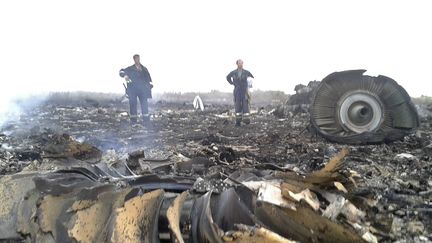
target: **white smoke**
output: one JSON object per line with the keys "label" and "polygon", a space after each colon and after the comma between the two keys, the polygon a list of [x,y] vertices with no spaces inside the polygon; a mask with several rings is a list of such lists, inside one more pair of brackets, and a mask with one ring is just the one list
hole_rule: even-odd
{"label": "white smoke", "polygon": [[4,94],[0,96],[0,127],[2,127],[4,123],[14,117],[18,117],[21,112],[21,109],[13,102],[13,98],[8,96],[7,94]]}
{"label": "white smoke", "polygon": [[46,99],[47,95],[43,93],[27,94],[22,93],[20,94],[15,94],[4,92],[0,97],[0,129],[8,122],[18,120],[23,113],[33,108],[42,102]]}

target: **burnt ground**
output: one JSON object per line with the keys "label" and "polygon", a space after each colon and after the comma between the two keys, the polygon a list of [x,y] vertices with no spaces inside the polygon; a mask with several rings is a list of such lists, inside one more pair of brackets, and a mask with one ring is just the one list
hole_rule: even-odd
{"label": "burnt ground", "polygon": [[194,167],[190,170],[177,169],[175,173],[188,175],[194,177],[214,172],[232,173],[240,169],[251,168],[290,170],[303,174],[322,168],[330,157],[345,147],[351,150],[344,164],[344,170],[358,174],[353,194],[363,198],[367,207],[358,206],[367,212],[367,220],[370,224],[373,233],[383,241],[424,242],[432,240],[432,166],[431,119],[423,118],[419,130],[415,133],[391,144],[363,145],[355,146],[331,143],[310,133],[306,128],[309,123],[308,113],[275,117],[274,113],[275,105],[254,105],[253,109],[252,124],[235,128],[231,103],[206,104],[206,111],[195,111],[190,103],[161,101],[151,104],[152,118],[152,126],[131,125],[127,115],[128,105],[115,100],[103,102],[88,101],[75,104],[66,104],[48,100],[26,111],[17,119],[6,122],[0,131],[0,174],[12,174],[23,170],[53,170],[58,168],[47,155],[47,142],[56,134],[68,134],[75,140],[93,145],[102,152],[102,160],[108,162],[126,158],[128,153],[138,150],[143,150],[147,160],[160,161],[161,165],[156,167],[142,165],[135,168],[135,173],[172,173],[172,163],[185,157],[202,161],[203,167]]}

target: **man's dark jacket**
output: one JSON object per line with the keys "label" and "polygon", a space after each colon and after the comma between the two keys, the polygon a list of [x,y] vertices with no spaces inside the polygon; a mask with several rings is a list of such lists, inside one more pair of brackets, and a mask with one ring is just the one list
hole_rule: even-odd
{"label": "man's dark jacket", "polygon": [[238,69],[231,71],[226,78],[229,83],[234,85],[235,86],[234,91],[234,95],[235,99],[241,99],[245,96],[247,92],[248,86],[247,78],[250,77],[254,78],[252,74],[247,70],[243,69],[240,77],[237,76]]}
{"label": "man's dark jacket", "polygon": [[123,77],[127,75],[131,81],[131,82],[127,84],[127,88],[126,92],[143,93],[146,98],[151,98],[152,96],[151,90],[152,86],[151,81],[152,83],[152,80],[147,68],[142,65],[141,66],[141,71],[137,69],[135,65],[133,65],[121,70],[120,71],[120,76]]}

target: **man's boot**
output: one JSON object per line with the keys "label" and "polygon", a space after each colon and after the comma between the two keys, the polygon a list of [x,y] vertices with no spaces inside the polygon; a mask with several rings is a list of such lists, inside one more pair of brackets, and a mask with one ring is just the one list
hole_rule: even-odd
{"label": "man's boot", "polygon": [[137,123],[137,116],[131,115],[130,117],[130,121],[132,125]]}
{"label": "man's boot", "polygon": [[243,113],[243,122],[247,125],[249,125],[251,121],[250,120],[250,114],[249,113],[245,113],[244,115]]}
{"label": "man's boot", "polygon": [[241,114],[236,114],[236,121],[235,126],[241,126],[242,117]]}
{"label": "man's boot", "polygon": [[143,117],[143,125],[146,126],[150,126],[151,124],[150,118],[149,114],[144,114]]}

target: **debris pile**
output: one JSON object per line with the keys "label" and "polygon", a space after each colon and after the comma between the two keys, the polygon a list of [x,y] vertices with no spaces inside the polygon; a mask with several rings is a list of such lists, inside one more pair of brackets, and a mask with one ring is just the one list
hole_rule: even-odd
{"label": "debris pile", "polygon": [[[130,173],[122,174],[119,170],[104,163],[64,169],[46,173],[22,172],[15,175],[6,175],[0,178],[0,189],[3,200],[3,205],[0,212],[0,231],[2,239],[15,240],[56,241],[70,240],[88,242],[100,241],[123,242],[127,241],[142,242],[158,242],[162,240],[200,242],[244,242],[248,240],[255,242],[289,242],[293,240],[307,242],[352,240],[357,241],[377,242],[377,238],[371,233],[365,222],[365,214],[347,199],[348,191],[342,183],[354,182],[353,178],[346,178],[340,171],[343,159],[348,151],[344,149],[327,163],[324,168],[304,176],[295,173],[270,170],[265,171],[266,176],[257,180],[252,180],[241,173],[220,176],[210,175],[195,181],[189,178],[173,176],[157,176],[153,174],[137,176]],[[130,155],[128,161],[144,157],[141,150]],[[214,185],[203,190],[202,185],[203,181]]]}
{"label": "debris pile", "polygon": [[294,89],[295,93],[289,97],[285,104],[279,105],[272,111],[272,114],[279,118],[283,118],[293,116],[304,113],[309,113],[310,104],[312,103],[314,98],[315,92],[319,85],[321,81],[310,81],[307,86],[302,84],[296,85]]}
{"label": "debris pile", "polygon": [[206,104],[206,109],[198,113],[189,105],[170,103],[159,103],[152,106],[152,128],[130,125],[122,103],[99,103],[97,107],[93,105],[62,107],[45,104],[30,111],[16,121],[11,121],[0,130],[0,196],[0,239],[45,241],[56,240],[98,241],[189,242],[333,242],[343,241],[388,242],[398,240],[425,242],[431,240],[432,142],[430,120],[423,118],[417,132],[391,144],[361,145],[349,146],[333,143],[304,131],[309,122],[307,114],[277,119],[271,113],[273,106],[253,109],[253,119],[249,126],[235,127],[230,104],[218,105]]}

